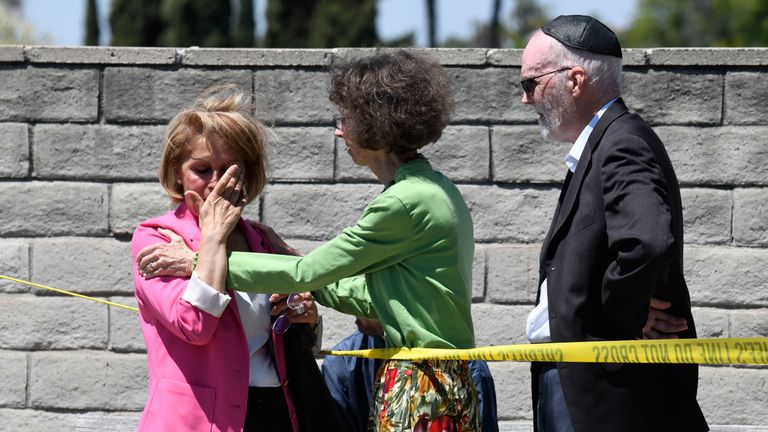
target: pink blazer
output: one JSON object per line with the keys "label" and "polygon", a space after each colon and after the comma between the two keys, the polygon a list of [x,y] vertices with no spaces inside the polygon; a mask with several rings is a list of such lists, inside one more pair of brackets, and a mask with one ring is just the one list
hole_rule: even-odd
{"label": "pink blazer", "polygon": [[[247,407],[249,364],[248,347],[233,292],[229,291],[231,300],[221,317],[216,317],[191,305],[181,298],[186,288],[189,277],[161,277],[148,280],[139,275],[135,257],[142,247],[165,240],[156,228],[166,228],[182,236],[190,249],[198,250],[200,232],[197,220],[182,202],[176,210],[144,222],[135,229],[132,241],[133,272],[140,315],[140,323],[147,348],[149,377],[148,397],[139,425],[138,431],[242,431]],[[263,234],[242,220],[239,225],[246,237],[250,250],[256,252],[273,252]],[[275,354],[278,372],[284,372],[284,354],[280,352]],[[286,394],[291,417],[296,418],[290,395]],[[286,383],[285,373],[278,373],[281,382]]]}

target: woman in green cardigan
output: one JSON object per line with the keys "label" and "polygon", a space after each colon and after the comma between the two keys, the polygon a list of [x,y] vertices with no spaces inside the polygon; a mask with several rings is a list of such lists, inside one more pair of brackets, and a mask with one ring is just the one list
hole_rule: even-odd
{"label": "woman in green cardigan", "polygon": [[[370,168],[385,189],[368,205],[356,223],[305,256],[232,252],[227,258],[224,243],[232,220],[237,220],[241,206],[234,191],[244,186],[238,180],[233,166],[207,200],[198,199],[202,238],[199,254],[228,267],[227,286],[235,290],[280,293],[312,291],[317,302],[342,312],[382,321],[387,347],[474,348],[474,334],[471,313],[471,288],[474,241],[471,215],[459,191],[447,177],[435,170],[417,150],[438,140],[448,123],[453,107],[450,80],[441,66],[433,60],[404,50],[378,54],[333,65],[330,98],[341,114],[335,118],[335,135],[345,141],[348,153],[356,164]],[[465,361],[413,361],[387,360],[378,372],[375,402],[369,416],[369,431],[433,430],[480,431],[480,423],[474,387]],[[162,259],[168,265],[170,251],[160,247],[145,254],[140,266]]]}

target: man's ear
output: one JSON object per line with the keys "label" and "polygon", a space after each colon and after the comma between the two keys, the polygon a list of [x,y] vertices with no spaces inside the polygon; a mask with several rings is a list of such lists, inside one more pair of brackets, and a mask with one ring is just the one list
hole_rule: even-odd
{"label": "man's ear", "polygon": [[585,91],[586,81],[587,79],[586,72],[581,66],[577,66],[570,69],[567,73],[568,78],[572,86],[572,93],[573,97],[578,97]]}

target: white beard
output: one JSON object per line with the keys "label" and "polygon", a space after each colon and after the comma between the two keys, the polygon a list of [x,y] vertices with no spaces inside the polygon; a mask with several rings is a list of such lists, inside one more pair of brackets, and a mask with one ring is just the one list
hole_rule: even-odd
{"label": "white beard", "polygon": [[563,91],[550,93],[535,104],[536,111],[540,114],[539,118],[540,132],[543,138],[550,141],[561,142],[567,142],[567,139],[562,138],[562,135],[564,123],[571,119],[575,118],[575,108]]}

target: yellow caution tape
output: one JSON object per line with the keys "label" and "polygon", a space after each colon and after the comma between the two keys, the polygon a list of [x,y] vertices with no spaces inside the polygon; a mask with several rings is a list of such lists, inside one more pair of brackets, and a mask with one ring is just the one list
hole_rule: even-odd
{"label": "yellow caution tape", "polygon": [[321,351],[321,354],[354,356],[368,358],[410,360],[470,360],[536,362],[634,363],[656,363],[675,364],[679,363],[712,364],[768,365],[768,338],[712,338],[708,339],[679,339],[579,342],[528,344],[496,346],[464,349],[393,348],[347,351]]}
{"label": "yellow caution tape", "polygon": [[48,286],[27,281],[2,275],[0,275],[0,279],[4,279],[19,283],[36,287],[76,297],[101,303],[134,311],[138,311],[137,308],[108,301],[88,296]]}
{"label": "yellow caution tape", "polygon": [[[660,340],[606,341],[529,344],[495,346],[465,349],[393,348],[346,351],[321,351],[319,354],[353,356],[367,358],[409,360],[475,360],[529,362],[575,362],[598,363],[653,363],[676,364],[682,363],[720,365],[729,364],[752,365],[768,365],[768,338],[757,338],[666,339]],[[138,312],[137,308],[7,276],[0,275],[0,279],[4,279],[23,284]]]}

